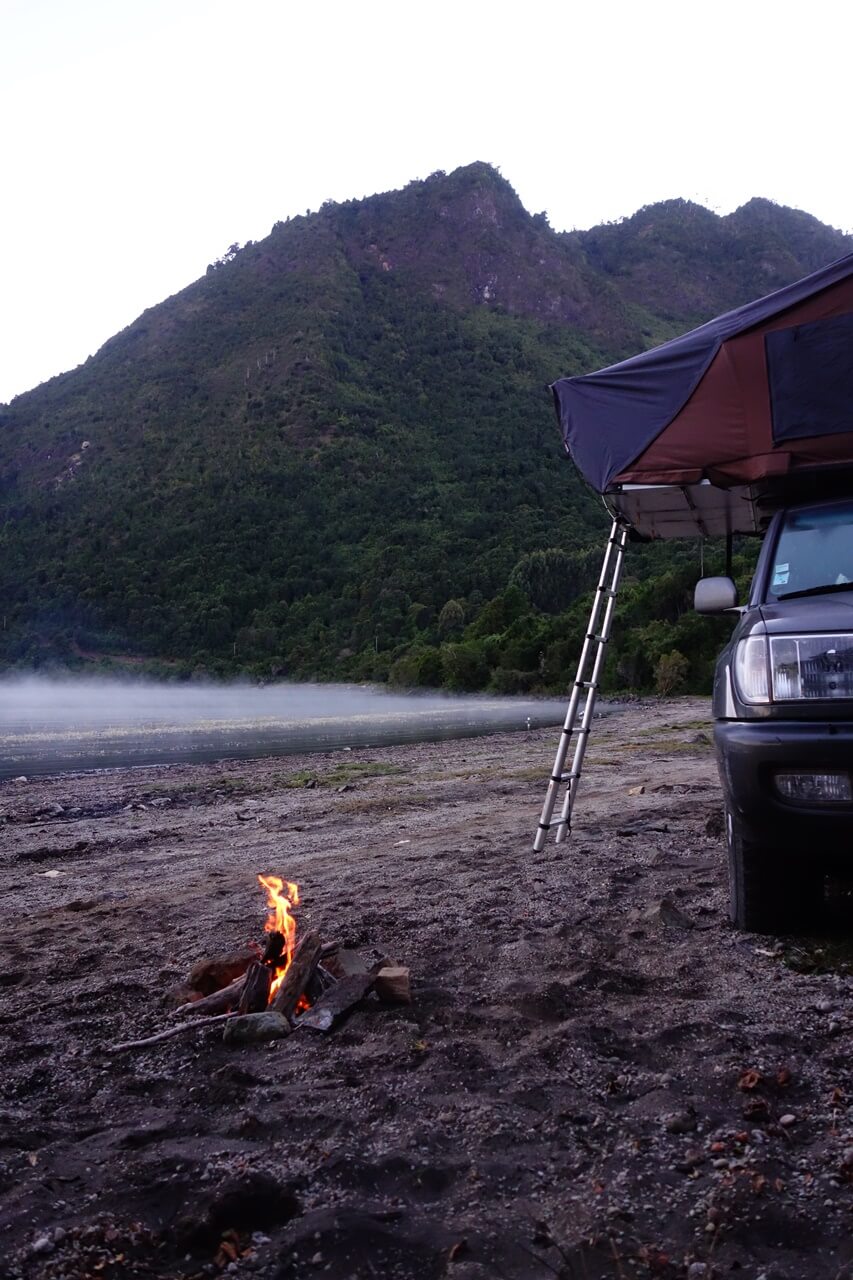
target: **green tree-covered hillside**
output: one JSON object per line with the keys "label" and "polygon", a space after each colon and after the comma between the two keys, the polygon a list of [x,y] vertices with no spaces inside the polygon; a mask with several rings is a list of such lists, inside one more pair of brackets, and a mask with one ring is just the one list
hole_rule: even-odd
{"label": "green tree-covered hillside", "polygon": [[[276,225],[267,240],[229,251],[201,280],[144,314],[83,365],[0,408],[0,665],[145,659],[181,674],[197,669],[321,678],[374,678],[453,688],[541,689],[565,683],[606,516],[563,457],[545,385],[559,375],[582,372],[665,338],[693,322],[799,276],[847,250],[846,238],[802,214],[755,200],[725,220],[681,202],[652,207],[617,225],[569,235],[553,233],[543,215],[529,215],[501,175],[480,164]],[[638,552],[624,601],[629,628],[613,659],[612,678],[621,685],[648,686],[672,649],[687,654],[692,684],[706,680],[715,633],[684,610],[697,572],[696,549],[688,544]]]}

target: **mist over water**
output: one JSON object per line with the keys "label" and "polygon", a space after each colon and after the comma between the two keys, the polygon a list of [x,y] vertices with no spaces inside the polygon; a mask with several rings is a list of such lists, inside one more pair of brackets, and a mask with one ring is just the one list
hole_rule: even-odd
{"label": "mist over water", "polygon": [[0,778],[77,769],[282,754],[455,737],[561,723],[565,712],[565,702],[477,695],[407,694],[361,685],[166,683],[144,680],[26,675],[0,679]]}

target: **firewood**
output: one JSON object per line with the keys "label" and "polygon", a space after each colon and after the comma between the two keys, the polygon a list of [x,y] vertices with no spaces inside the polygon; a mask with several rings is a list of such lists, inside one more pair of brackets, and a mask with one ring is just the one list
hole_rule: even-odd
{"label": "firewood", "polygon": [[327,1032],[346,1015],[367,993],[375,984],[375,975],[370,973],[352,975],[341,979],[320,998],[315,1005],[297,1018],[295,1024],[296,1029],[303,1027],[317,1031]]}
{"label": "firewood", "polygon": [[245,974],[236,979],[226,987],[210,995],[199,1000],[181,1005],[170,1013],[170,1017],[181,1017],[188,1013],[214,1015],[225,1013],[229,1010],[237,1008],[245,981]]}
{"label": "firewood", "polygon": [[408,968],[400,966],[388,966],[379,970],[376,976],[375,987],[378,996],[383,1003],[398,1004],[407,1004],[411,1002],[410,972]]}
{"label": "firewood", "polygon": [[188,1031],[197,1030],[236,1018],[238,1014],[229,1012],[217,1016],[190,1021],[141,1039],[104,1045],[104,1050],[108,1053],[115,1053],[127,1050],[145,1047],[180,1035]]}
{"label": "firewood", "polygon": [[278,931],[273,931],[268,936],[265,948],[260,962],[275,969],[284,951],[285,945],[285,939],[283,934]]}
{"label": "firewood", "polygon": [[278,990],[270,1003],[269,1008],[287,1017],[291,1017],[320,959],[321,943],[319,934],[315,931],[309,931],[302,938],[295,949],[291,963]]}
{"label": "firewood", "polygon": [[273,977],[273,972],[268,966],[258,963],[253,963],[246,974],[243,987],[240,994],[238,1009],[241,1014],[255,1014],[266,1010],[268,1004],[270,989]]}
{"label": "firewood", "polygon": [[209,995],[231,984],[234,980],[243,976],[251,963],[257,958],[255,952],[247,947],[233,952],[200,960],[192,967],[188,979],[188,985],[205,996]]}
{"label": "firewood", "polygon": [[322,961],[323,965],[333,977],[338,979],[368,972],[369,966],[367,962],[359,952],[348,948],[337,948],[335,951],[324,957]]}

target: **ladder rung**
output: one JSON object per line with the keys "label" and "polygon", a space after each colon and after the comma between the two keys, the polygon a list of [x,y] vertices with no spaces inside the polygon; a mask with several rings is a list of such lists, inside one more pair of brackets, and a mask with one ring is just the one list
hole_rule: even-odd
{"label": "ladder rung", "polygon": [[598,682],[588,681],[575,681],[575,687],[587,689],[598,689]]}
{"label": "ladder rung", "polygon": [[556,782],[565,782],[579,777],[581,775],[576,771],[568,771],[570,772],[565,772],[559,775],[551,775],[551,781]]}

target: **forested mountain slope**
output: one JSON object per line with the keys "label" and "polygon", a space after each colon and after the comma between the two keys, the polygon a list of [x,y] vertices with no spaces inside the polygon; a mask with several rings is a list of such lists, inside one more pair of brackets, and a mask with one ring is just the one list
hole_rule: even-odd
{"label": "forested mountain slope", "polygon": [[[265,240],[228,253],[197,282],[144,314],[83,365],[0,407],[0,665],[145,657],[183,673],[196,669],[325,678],[375,678],[456,687],[528,688],[562,683],[577,621],[575,600],[593,572],[605,513],[563,459],[545,385],[557,376],[596,368],[800,276],[849,250],[849,240],[804,214],[755,200],[725,219],[679,200],[647,208],[618,224],[570,234],[553,233],[543,215],[528,215],[508,183],[487,165],[476,165],[278,224]],[[696,550],[687,546],[638,555],[625,606],[635,626],[614,658],[619,683],[648,684],[660,653],[687,647],[693,683],[704,679],[709,634],[681,615]]]}

